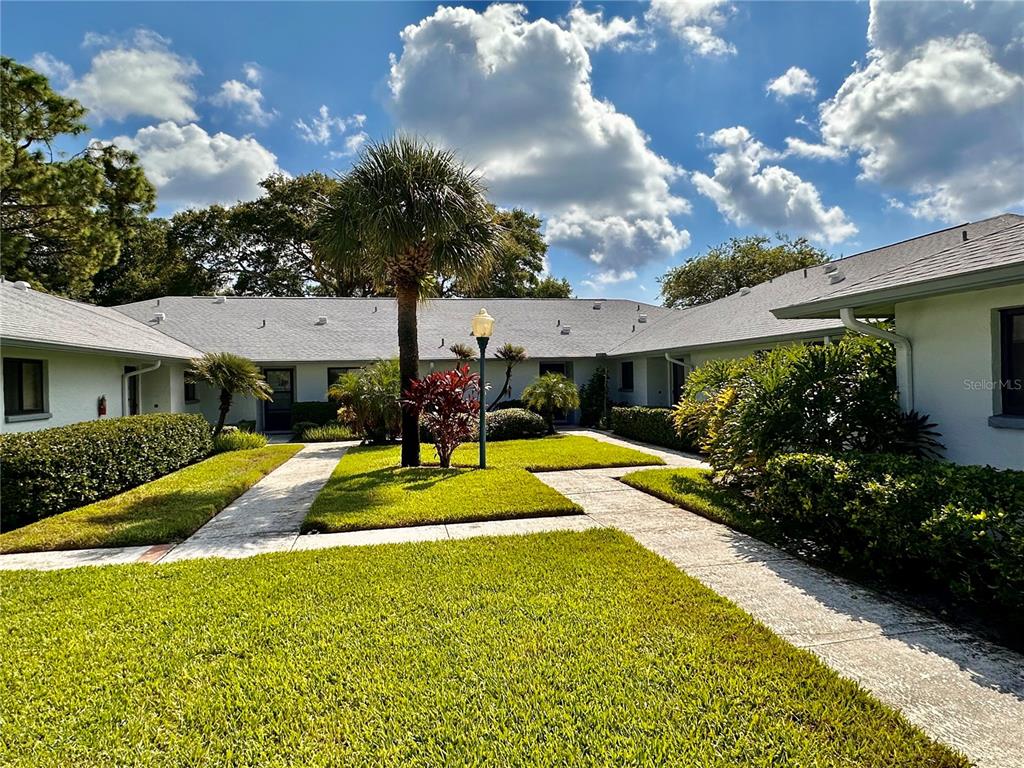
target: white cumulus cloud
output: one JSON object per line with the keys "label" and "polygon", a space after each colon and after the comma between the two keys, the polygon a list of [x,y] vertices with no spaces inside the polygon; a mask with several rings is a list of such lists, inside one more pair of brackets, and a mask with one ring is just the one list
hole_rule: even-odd
{"label": "white cumulus cloud", "polygon": [[362,127],[367,117],[362,114],[355,114],[345,117],[331,115],[330,110],[326,105],[322,105],[315,116],[308,121],[301,119],[295,120],[295,126],[301,138],[310,143],[325,145],[331,143],[333,139],[342,136],[351,129]]}
{"label": "white cumulus cloud", "polygon": [[809,98],[815,98],[817,91],[817,81],[807,70],[792,65],[785,73],[771,81],[766,85],[766,91],[780,101],[797,96]]}
{"label": "white cumulus cloud", "polygon": [[87,35],[85,44],[89,46],[107,46],[92,58],[89,70],[79,78],[69,78],[64,92],[79,101],[90,110],[90,116],[100,121],[109,119],[122,120],[130,116],[142,116],[179,122],[194,120],[196,116],[193,105],[197,97],[190,81],[200,74],[200,69],[192,59],[176,54],[170,49],[168,40],[148,30],[136,30],[128,40],[118,41],[107,36]]}
{"label": "white cumulus cloud", "polygon": [[722,151],[712,154],[714,173],[710,176],[699,172],[692,174],[692,181],[700,193],[711,199],[726,218],[738,225],[752,224],[766,229],[776,229],[830,243],[841,242],[856,233],[857,229],[839,206],[825,207],[816,187],[793,172],[776,164],[768,164],[780,157],[778,153],[764,146],[742,125],[717,131],[709,137],[709,142]]}
{"label": "white cumulus cloud", "polygon": [[73,70],[69,65],[46,52],[42,52],[34,55],[29,62],[29,67],[44,75],[51,81],[51,85],[56,88],[65,87],[73,78]]}
{"label": "white cumulus cloud", "polygon": [[599,291],[608,286],[636,279],[637,273],[633,270],[627,270],[620,272],[612,270],[608,270],[589,274],[587,279],[582,280],[582,284],[595,291]]}
{"label": "white cumulus cloud", "polygon": [[571,8],[567,16],[568,28],[588,50],[597,50],[607,45],[618,51],[639,43],[642,33],[635,18],[626,19],[617,16],[605,21],[602,7],[598,7],[594,12],[588,12],[580,2]]}
{"label": "white cumulus cloud", "polygon": [[873,181],[889,192],[908,196],[907,209],[918,217],[950,221],[989,215],[1024,202],[1024,133],[1021,129],[1024,105],[1024,16],[1016,3],[872,3],[869,27],[870,50],[866,65],[856,68],[833,97],[821,106],[820,131],[826,144],[857,153],[863,179]]}
{"label": "white cumulus cloud", "polygon": [[197,124],[180,125],[167,121],[158,125],[141,128],[132,136],[118,136],[112,140],[116,146],[136,152],[147,176],[157,189],[161,203],[177,208],[208,205],[213,203],[232,204],[239,200],[253,199],[263,194],[258,182],[274,173],[281,173],[276,156],[252,137],[238,138],[225,133],[210,134]]}
{"label": "white cumulus cloud", "polygon": [[671,184],[683,171],[651,149],[648,138],[630,117],[591,93],[590,58],[582,41],[572,32],[546,20],[526,21],[523,6],[493,5],[481,12],[465,8],[439,8],[434,14],[402,31],[402,55],[393,58],[390,76],[391,110],[399,127],[453,148],[483,174],[492,196],[501,203],[527,206],[547,219],[547,236],[553,245],[565,247],[607,268],[621,271],[672,254],[689,245],[689,233],[676,227],[670,216],[689,211],[688,201],[672,193]]}
{"label": "white cumulus cloud", "polygon": [[216,105],[227,108],[238,108],[241,119],[260,125],[265,125],[272,121],[277,114],[275,110],[265,110],[263,104],[263,95],[260,89],[237,80],[233,79],[222,83],[220,91],[210,99]]}
{"label": "white cumulus cloud", "polygon": [[844,158],[847,154],[839,147],[828,144],[808,142],[796,137],[786,137],[787,148],[782,156],[795,156],[818,160],[838,160]]}
{"label": "white cumulus cloud", "polygon": [[695,54],[702,56],[723,56],[737,53],[735,47],[717,34],[736,10],[732,4],[723,0],[653,0],[644,17],[651,25],[663,25]]}

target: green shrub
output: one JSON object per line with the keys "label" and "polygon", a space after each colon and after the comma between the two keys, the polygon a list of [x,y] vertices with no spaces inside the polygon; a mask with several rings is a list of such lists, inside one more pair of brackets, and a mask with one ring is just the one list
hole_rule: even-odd
{"label": "green shrub", "polygon": [[223,432],[213,439],[213,453],[220,453],[229,451],[255,449],[265,447],[268,441],[266,435],[238,430],[230,432]]}
{"label": "green shrub", "polygon": [[292,423],[292,440],[299,440],[306,430],[321,426],[321,424],[313,421],[301,421]]}
{"label": "green shrub", "polygon": [[338,404],[328,401],[301,401],[293,403],[291,414],[293,431],[297,431],[296,427],[300,423],[311,423],[317,426],[337,422]]}
{"label": "green shrub", "polygon": [[0,486],[4,490],[0,526],[6,530],[108,497],[157,478],[209,455],[213,448],[210,424],[200,414],[149,414],[85,422],[32,432],[0,435]]}
{"label": "green shrub", "polygon": [[543,436],[547,431],[547,426],[541,416],[531,411],[517,408],[507,408],[487,414],[487,440],[494,441],[534,438]]}
{"label": "green shrub", "polygon": [[800,452],[833,453],[852,451],[928,454],[941,447],[927,418],[915,413],[903,414],[899,411],[895,375],[895,356],[891,344],[870,337],[848,336],[836,343],[825,346],[786,345],[739,361],[717,361],[697,369],[691,375],[674,415],[678,434],[696,440],[711,465],[726,478],[749,486],[759,470],[775,455]]}
{"label": "green shrub", "polygon": [[351,440],[357,436],[350,428],[340,424],[327,424],[320,426],[314,426],[305,430],[299,438],[301,442],[329,442]]}
{"label": "green shrub", "polygon": [[614,433],[624,437],[687,452],[694,452],[697,446],[689,439],[676,433],[672,409],[635,406],[633,407],[614,407],[611,412],[611,428]]}
{"label": "green shrub", "polygon": [[357,371],[344,374],[328,389],[328,396],[340,405],[338,420],[369,441],[375,443],[384,443],[401,435],[400,378],[399,366],[397,360],[379,360]]}
{"label": "green shrub", "polygon": [[880,578],[900,580],[936,587],[972,603],[1018,613],[1024,609],[1024,472],[954,464],[903,455],[850,453],[834,456],[803,453],[776,456],[767,463],[757,482],[755,494],[757,514],[771,521],[785,538],[808,545],[816,554],[847,569]]}
{"label": "green shrub", "polygon": [[239,420],[235,425],[239,430],[247,432],[256,432],[256,420]]}
{"label": "green shrub", "polygon": [[604,426],[608,404],[607,387],[607,372],[605,368],[599,366],[595,371],[586,384],[580,387],[580,425],[584,427],[599,426]]}
{"label": "green shrub", "polygon": [[507,409],[522,409],[531,410],[527,404],[522,399],[510,399],[501,401],[492,407],[494,412]]}

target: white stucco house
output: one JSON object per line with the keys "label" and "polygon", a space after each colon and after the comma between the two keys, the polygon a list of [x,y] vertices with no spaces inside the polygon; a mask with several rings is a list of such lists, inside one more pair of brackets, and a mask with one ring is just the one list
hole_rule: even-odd
{"label": "white stucco house", "polygon": [[[593,299],[441,299],[424,302],[419,313],[419,342],[423,371],[457,364],[447,347],[458,341],[472,345],[470,318],[483,305],[497,319],[488,357],[504,342],[525,346],[531,359],[515,368],[512,384],[514,398],[538,374],[556,370],[582,385],[602,366],[608,370],[613,401],[666,407],[676,400],[687,371],[712,358],[739,357],[781,344],[824,343],[847,332],[875,332],[860,320],[895,317],[902,402],[937,421],[950,460],[1024,469],[1024,414],[1021,407],[1024,372],[1024,215],[1005,214],[939,231],[788,274],[705,305],[676,311],[636,301]],[[184,382],[185,361],[208,351],[229,351],[249,357],[261,367],[276,393],[269,404],[238,397],[227,421],[254,421],[260,431],[288,430],[294,402],[325,400],[327,386],[340,372],[397,355],[396,306],[389,298],[166,297],[106,309],[50,297],[14,283],[0,284],[0,343],[4,360],[3,431],[32,429],[98,417],[98,399],[106,397],[107,416],[158,410],[199,412],[215,420],[217,393]],[[504,380],[504,367],[496,360],[488,366],[488,379],[495,391]]]}

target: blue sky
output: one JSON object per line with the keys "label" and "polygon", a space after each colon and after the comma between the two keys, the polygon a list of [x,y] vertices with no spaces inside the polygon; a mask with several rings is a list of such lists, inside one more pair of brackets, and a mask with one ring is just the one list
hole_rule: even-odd
{"label": "blue sky", "polygon": [[1020,209],[1024,191],[1024,19],[1020,4],[667,2],[639,3],[438,6],[434,3],[5,3],[1,9],[3,54],[45,70],[56,86],[90,106],[90,138],[111,139],[138,152],[159,193],[159,213],[257,195],[256,181],[270,171],[346,170],[361,142],[408,129],[452,146],[483,171],[497,203],[530,207],[546,220],[552,274],[568,277],[579,294],[655,300],[663,271],[732,236],[777,231],[807,236],[833,254],[847,254],[984,215]]}

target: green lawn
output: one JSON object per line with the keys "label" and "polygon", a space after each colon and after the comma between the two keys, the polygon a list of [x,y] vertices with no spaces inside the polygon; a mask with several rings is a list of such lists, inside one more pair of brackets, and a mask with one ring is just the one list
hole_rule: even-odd
{"label": "green lawn", "polygon": [[329,532],[440,523],[546,516],[581,513],[580,508],[524,470],[509,466],[484,470],[463,468],[441,469],[437,467],[400,468],[400,447],[359,447],[348,451],[339,462],[327,484],[314,502],[303,525],[303,530]]}
{"label": "green lawn", "polygon": [[242,493],[301,449],[302,445],[271,445],[263,448],[222,453],[116,496],[48,518],[0,535],[0,553],[5,553],[139,545],[173,542],[186,538]]}
{"label": "green lawn", "polygon": [[[520,468],[532,471],[550,471],[606,467],[660,465],[665,463],[660,458],[641,451],[603,442],[589,437],[573,435],[557,435],[537,439],[504,441],[487,443],[487,466],[498,468]],[[453,464],[468,466],[479,466],[479,445],[475,443],[465,443],[458,448],[453,457]],[[423,445],[423,461],[436,462],[433,446]]]}
{"label": "green lawn", "polygon": [[931,741],[893,712],[805,652],[784,642],[744,613],[619,532],[595,531],[276,554],[235,561],[213,559],[162,566],[139,565],[5,574],[0,584],[0,635],[5,639],[0,681],[4,702],[0,731],[0,764],[17,768],[43,765],[82,766],[258,765],[263,766],[667,765],[708,767],[769,766],[952,768],[967,762]]}
{"label": "green lawn", "polygon": [[754,535],[768,535],[767,523],[751,516],[749,512],[750,505],[736,493],[712,484],[710,471],[695,468],[642,470],[630,473],[620,478],[624,483],[708,518]]}

